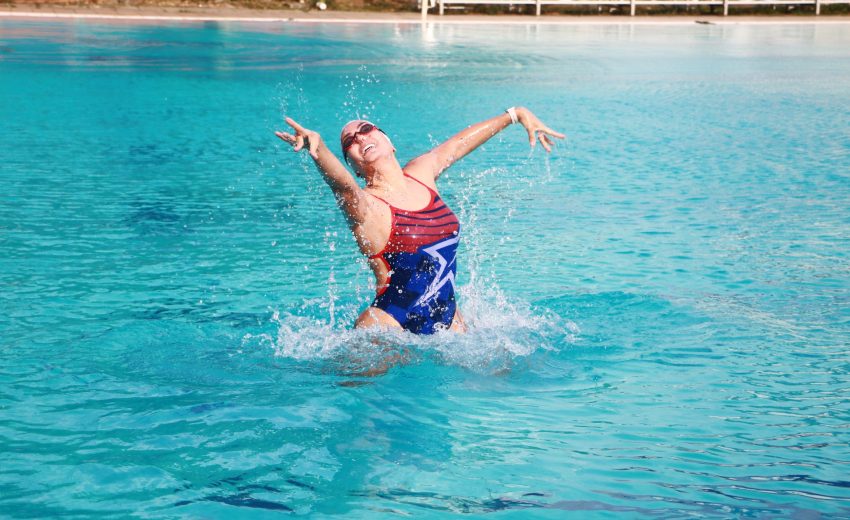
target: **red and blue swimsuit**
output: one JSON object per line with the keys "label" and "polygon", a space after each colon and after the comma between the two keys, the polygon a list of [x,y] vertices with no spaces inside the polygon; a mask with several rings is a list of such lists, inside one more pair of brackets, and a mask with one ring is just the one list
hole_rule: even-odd
{"label": "red and blue swimsuit", "polygon": [[388,268],[388,278],[385,286],[380,288],[372,306],[383,310],[395,318],[402,328],[416,334],[432,334],[451,325],[456,311],[455,291],[456,255],[459,238],[459,221],[434,190],[409,175],[404,174],[429,189],[431,201],[425,208],[415,211],[404,210],[393,206],[379,197],[375,197],[390,206],[392,221],[389,239],[383,250],[369,258],[382,260]]}

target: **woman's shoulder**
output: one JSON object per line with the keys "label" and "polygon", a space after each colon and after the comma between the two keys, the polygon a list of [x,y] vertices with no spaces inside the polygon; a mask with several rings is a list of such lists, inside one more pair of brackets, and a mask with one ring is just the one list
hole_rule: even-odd
{"label": "woman's shoulder", "polygon": [[415,159],[403,167],[403,172],[407,177],[435,191],[436,191],[436,179],[431,170],[416,163],[417,159]]}
{"label": "woman's shoulder", "polygon": [[433,188],[437,188],[435,184],[439,169],[436,156],[430,152],[428,152],[413,159],[406,164],[403,168],[405,174],[416,179]]}

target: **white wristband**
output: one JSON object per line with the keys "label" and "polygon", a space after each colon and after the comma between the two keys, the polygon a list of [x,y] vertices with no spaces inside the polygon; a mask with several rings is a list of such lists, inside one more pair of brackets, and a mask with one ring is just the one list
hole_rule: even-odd
{"label": "white wristband", "polygon": [[515,125],[518,121],[518,118],[516,112],[515,107],[511,107],[504,110],[507,112],[511,119],[511,123]]}

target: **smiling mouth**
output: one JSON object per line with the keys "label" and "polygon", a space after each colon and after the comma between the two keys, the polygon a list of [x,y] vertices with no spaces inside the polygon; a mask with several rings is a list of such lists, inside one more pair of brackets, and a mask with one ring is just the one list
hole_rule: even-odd
{"label": "smiling mouth", "polygon": [[367,146],[363,148],[363,152],[364,154],[375,147],[375,145],[373,144],[368,144]]}

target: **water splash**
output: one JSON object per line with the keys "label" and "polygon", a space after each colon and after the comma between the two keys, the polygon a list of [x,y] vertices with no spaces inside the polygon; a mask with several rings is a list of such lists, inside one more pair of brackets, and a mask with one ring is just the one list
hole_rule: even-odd
{"label": "water splash", "polygon": [[[533,309],[523,302],[511,300],[494,287],[466,285],[459,290],[468,331],[465,335],[443,330],[432,336],[418,336],[407,332],[353,329],[348,324],[326,318],[307,316],[327,316],[327,302],[314,302],[309,310],[300,309],[297,314],[274,311],[270,320],[275,330],[267,333],[243,337],[242,348],[270,348],[278,356],[298,361],[324,362],[327,368],[342,373],[356,373],[381,372],[397,364],[417,363],[427,359],[439,364],[457,366],[480,373],[499,373],[509,370],[522,360],[538,352],[557,350],[574,341],[580,329],[573,323],[550,312]],[[340,314],[348,315],[357,310],[355,306],[339,309]]]}
{"label": "water splash", "polygon": [[[336,323],[336,303],[339,299],[339,293],[336,280],[334,263],[331,263],[327,282],[327,301],[328,313],[330,321],[330,326],[334,327]],[[336,251],[336,242],[337,232],[326,229],[324,236],[324,245],[326,250],[331,254]]]}
{"label": "water splash", "polygon": [[[308,93],[303,89],[304,77],[303,79],[304,68],[302,63],[288,80],[279,82],[276,86],[278,106],[278,117],[271,125],[270,130],[282,130],[292,133],[291,129],[283,123],[283,117],[292,117],[303,126],[311,127],[310,118],[314,115]],[[307,153],[298,153],[299,169],[309,178],[314,170],[312,161]],[[292,161],[288,154],[276,154],[280,159],[271,164],[270,168],[274,169],[278,167],[278,162],[282,162],[281,168],[287,170],[292,168]],[[314,193],[319,186],[318,182],[309,182],[307,186],[307,192]],[[289,145],[278,142],[277,146],[286,149]]]}
{"label": "water splash", "polygon": [[380,78],[374,73],[368,70],[367,66],[361,65],[356,74],[344,76],[346,96],[342,104],[342,110],[337,113],[337,118],[343,121],[358,119],[369,119],[374,117],[378,107],[377,101],[384,105],[392,97],[384,88]]}

